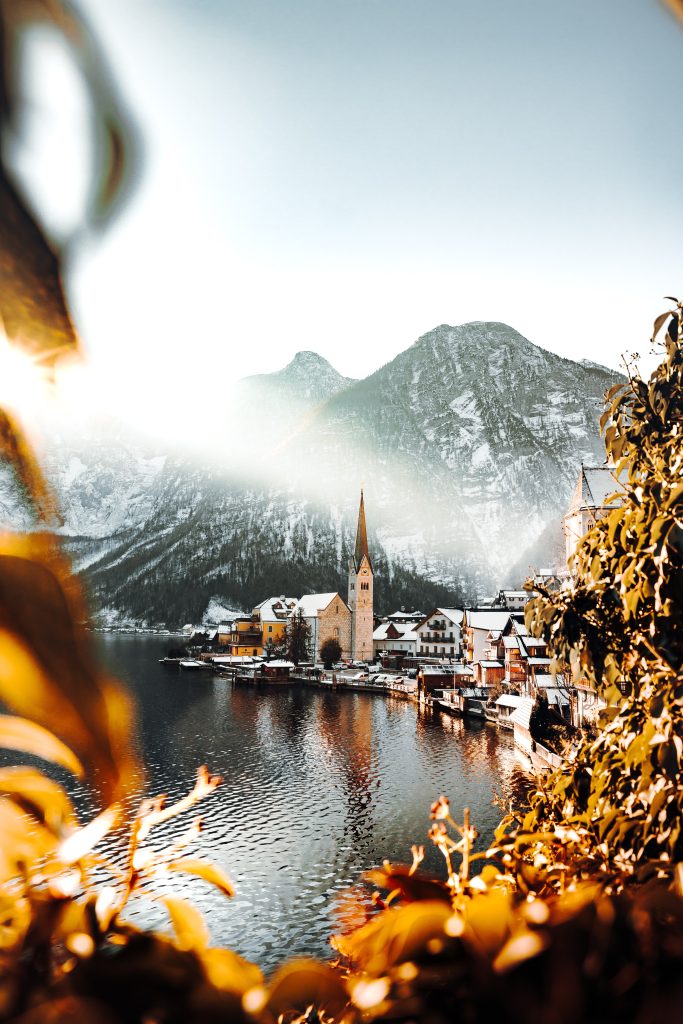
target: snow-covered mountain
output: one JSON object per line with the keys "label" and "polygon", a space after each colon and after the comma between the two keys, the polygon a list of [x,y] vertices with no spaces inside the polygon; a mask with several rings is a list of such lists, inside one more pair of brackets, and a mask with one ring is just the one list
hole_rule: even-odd
{"label": "snow-covered mountain", "polygon": [[[252,376],[240,382],[226,411],[224,457],[205,466],[108,428],[54,440],[47,451],[47,470],[61,501],[65,540],[77,567],[83,568],[97,605],[108,619],[177,623],[200,619],[211,600],[246,609],[270,594],[345,588],[346,561],[352,544],[359,489],[364,485],[379,606],[431,605],[476,595],[502,579],[539,541],[564,512],[581,461],[602,462],[604,454],[597,427],[604,393],[619,375],[593,363],[574,363],[542,350],[502,323],[473,323],[459,327],[439,326],[368,378],[356,382],[340,376],[326,360],[312,352],[300,352],[283,371]],[[8,480],[0,476],[0,517],[22,527],[20,503]]]}

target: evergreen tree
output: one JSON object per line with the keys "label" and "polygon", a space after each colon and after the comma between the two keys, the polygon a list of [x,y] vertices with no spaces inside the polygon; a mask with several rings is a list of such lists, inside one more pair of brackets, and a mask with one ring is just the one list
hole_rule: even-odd
{"label": "evergreen tree", "polygon": [[296,665],[303,661],[308,660],[311,655],[310,649],[311,629],[299,608],[289,619],[286,627],[284,644],[287,658]]}
{"label": "evergreen tree", "polygon": [[342,649],[338,640],[334,638],[328,638],[321,646],[320,656],[326,669],[330,669],[334,663],[340,660],[342,653]]}

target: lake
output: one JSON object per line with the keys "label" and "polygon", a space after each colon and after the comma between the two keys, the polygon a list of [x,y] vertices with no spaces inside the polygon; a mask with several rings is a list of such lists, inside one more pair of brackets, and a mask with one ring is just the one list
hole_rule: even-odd
{"label": "lake", "polygon": [[[191,897],[205,914],[214,944],[226,945],[268,970],[285,959],[300,955],[330,956],[329,938],[343,918],[350,891],[365,870],[388,859],[409,864],[411,843],[426,843],[430,805],[441,792],[449,796],[456,821],[468,806],[485,850],[502,813],[493,803],[494,793],[507,799],[521,783],[519,762],[510,737],[489,725],[457,719],[382,695],[321,691],[300,686],[240,688],[208,673],[186,673],[157,664],[170,642],[168,638],[110,635],[100,638],[105,661],[131,688],[139,705],[139,745],[146,768],[148,795],[166,793],[171,801],[190,790],[199,764],[223,776],[223,784],[194,811],[159,830],[159,841],[173,841],[199,812],[205,825],[192,853],[212,859],[229,873],[237,892],[231,901],[201,882],[174,876],[173,889]],[[165,920],[155,905],[140,901],[134,917],[159,926]],[[441,868],[439,853],[429,848],[426,865],[435,872]]]}

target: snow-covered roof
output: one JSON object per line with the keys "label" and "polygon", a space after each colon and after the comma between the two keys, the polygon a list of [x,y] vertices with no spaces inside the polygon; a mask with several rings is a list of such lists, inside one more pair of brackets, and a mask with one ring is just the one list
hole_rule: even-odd
{"label": "snow-covered roof", "polygon": [[519,705],[512,713],[509,717],[510,722],[528,730],[529,726],[530,718],[533,707],[533,700],[528,697],[521,697]]}
{"label": "snow-covered roof", "polygon": [[450,608],[438,608],[437,612],[449,619],[453,624],[459,625],[462,621],[464,613],[462,610]]}
{"label": "snow-covered roof", "polygon": [[[408,623],[404,624],[398,623],[388,622],[380,624],[373,633],[373,641],[380,641],[387,640],[395,642],[401,641],[412,642],[418,640],[418,634],[410,627],[415,624]],[[399,637],[388,637],[387,634],[390,628],[395,630],[399,633]]]}
{"label": "snow-covered roof", "polygon": [[502,662],[495,660],[483,660],[478,663],[485,668],[503,668]]}
{"label": "snow-covered roof", "polygon": [[516,636],[507,636],[503,638],[503,644],[505,649],[519,649],[519,645],[518,640]]}
{"label": "snow-covered roof", "polygon": [[537,687],[545,688],[548,687],[565,687],[565,679],[563,674],[559,673],[555,676],[548,673],[537,673],[534,680]]}
{"label": "snow-covered roof", "polygon": [[271,668],[294,668],[295,666],[293,662],[285,660],[279,660],[275,659],[264,663],[266,669]]}
{"label": "snow-covered roof", "polygon": [[517,708],[524,699],[524,698],[519,695],[511,694],[504,694],[498,698],[495,703],[497,706]]}
{"label": "snow-covered roof", "polygon": [[435,608],[422,618],[419,623],[419,627],[421,627],[429,622],[436,616],[440,616],[449,620],[453,625],[460,626],[464,614],[462,610],[449,608]]}
{"label": "snow-covered roof", "polygon": [[528,664],[533,666],[536,665],[549,665],[552,659],[545,657],[528,657]]}
{"label": "snow-covered roof", "polygon": [[569,705],[569,700],[566,694],[559,687],[548,687],[544,692],[550,705],[567,706]]}
{"label": "snow-covered roof", "polygon": [[388,620],[397,620],[402,621],[407,620],[411,622],[416,622],[420,621],[424,618],[424,614],[420,611],[410,612],[397,611],[387,616]]}
{"label": "snow-covered roof", "polygon": [[[570,503],[569,511],[573,512],[583,508],[600,508],[605,507],[607,497],[612,494],[622,489],[615,476],[614,467],[609,465],[601,466],[582,466],[579,475],[579,479]],[[617,507],[618,502],[610,507]]]}
{"label": "snow-covered roof", "polygon": [[277,597],[270,597],[259,604],[254,608],[254,614],[258,613],[262,622],[275,622],[286,618],[291,610],[297,605],[297,598]]}
{"label": "snow-covered roof", "polygon": [[512,613],[505,610],[466,610],[465,613],[467,624],[470,628],[483,630],[484,629],[488,632],[493,630],[500,632],[504,629],[508,622]]}
{"label": "snow-covered roof", "polygon": [[338,592],[331,592],[320,594],[309,594],[302,596],[295,606],[295,612],[301,611],[304,617],[315,617],[322,611],[326,609],[335,597],[339,597]]}

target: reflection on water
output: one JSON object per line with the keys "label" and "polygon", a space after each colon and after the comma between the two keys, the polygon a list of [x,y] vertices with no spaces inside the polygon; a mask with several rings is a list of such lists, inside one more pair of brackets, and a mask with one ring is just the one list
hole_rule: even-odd
{"label": "reflection on water", "polygon": [[[163,668],[156,662],[167,643],[155,638],[106,636],[103,650],[110,667],[128,681],[138,700],[142,751],[147,771],[147,790],[176,799],[190,789],[199,763],[224,777],[224,785],[200,805],[205,827],[194,852],[218,862],[232,876],[238,895],[230,902],[199,882],[181,883],[207,916],[214,943],[228,945],[267,968],[295,955],[328,955],[328,939],[335,926],[335,905],[366,869],[387,859],[410,862],[410,843],[425,841],[431,802],[442,792],[449,795],[455,817],[468,805],[485,847],[502,813],[492,804],[494,793],[509,799],[520,776],[516,755],[509,737],[489,727],[425,711],[410,703],[372,695],[291,688],[233,689],[225,680],[202,673],[181,673]],[[159,838],[175,837],[189,821],[172,821]],[[439,870],[439,855],[429,848],[426,867]],[[145,921],[160,924],[156,909],[144,906]]]}

